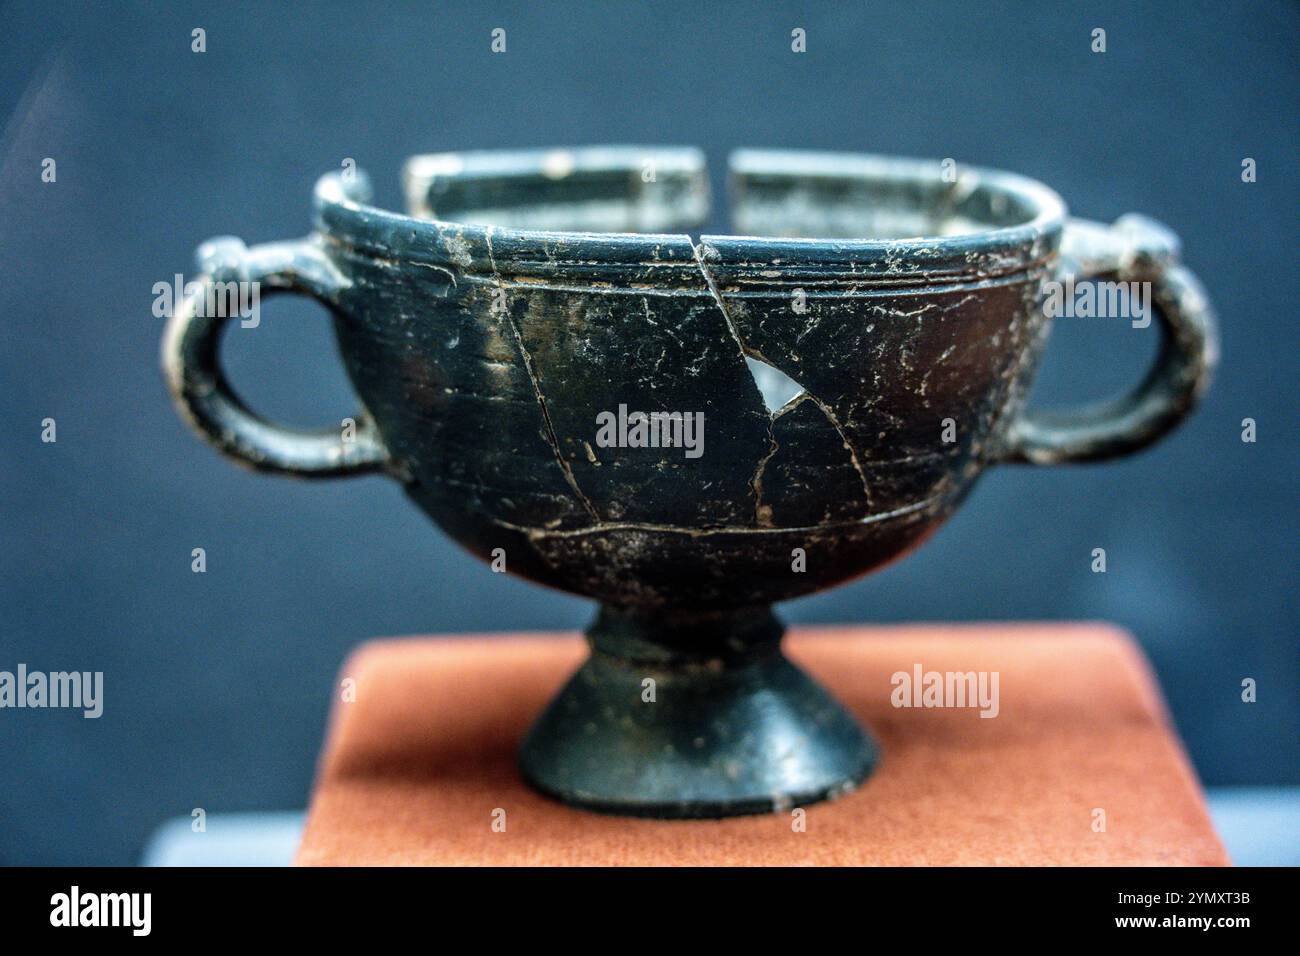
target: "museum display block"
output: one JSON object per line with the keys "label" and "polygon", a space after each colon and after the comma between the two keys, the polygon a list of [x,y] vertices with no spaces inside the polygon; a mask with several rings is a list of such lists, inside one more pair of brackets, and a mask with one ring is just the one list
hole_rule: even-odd
{"label": "museum display block", "polygon": [[[540,794],[519,773],[518,751],[537,715],[585,658],[588,650],[577,633],[419,637],[375,641],[362,645],[343,666],[298,861],[298,865],[1224,865],[1229,861],[1208,817],[1201,791],[1147,663],[1131,637],[1110,625],[1089,623],[793,627],[784,643],[790,658],[829,690],[880,744],[879,760],[868,780],[825,801],[722,819],[642,819],[575,808]],[[641,679],[655,681],[599,717],[617,726],[674,694],[672,675],[660,682],[650,666]],[[759,755],[776,761],[800,759],[796,749]]]}

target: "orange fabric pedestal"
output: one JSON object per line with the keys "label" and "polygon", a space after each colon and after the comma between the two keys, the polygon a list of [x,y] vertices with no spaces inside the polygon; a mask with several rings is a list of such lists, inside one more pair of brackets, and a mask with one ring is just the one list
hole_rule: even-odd
{"label": "orange fabric pedestal", "polygon": [[[1173,729],[1148,666],[1129,635],[1103,624],[982,624],[792,629],[784,645],[788,655],[822,681],[873,732],[884,754],[874,774],[856,792],[806,808],[801,831],[792,812],[711,821],[656,821],[598,815],[566,807],[528,790],[515,769],[515,750],[534,717],[583,658],[586,646],[576,634],[412,638],[371,642],[356,650],[340,674],[355,681],[355,700],[336,702],[297,864],[306,865],[1215,865],[1229,862],[1208,817],[1197,781]],[[976,708],[895,707],[893,675],[919,666],[926,672],[998,672],[998,716],[983,719]],[[504,810],[504,832],[492,826]]]}

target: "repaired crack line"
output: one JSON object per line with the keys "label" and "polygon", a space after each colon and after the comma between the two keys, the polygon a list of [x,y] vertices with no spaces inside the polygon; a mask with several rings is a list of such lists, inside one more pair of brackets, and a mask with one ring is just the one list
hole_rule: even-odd
{"label": "repaired crack line", "polygon": [[768,429],[770,444],[769,451],[759,462],[753,478],[750,483],[755,493],[755,520],[762,527],[773,527],[770,505],[765,513],[762,503],[762,480],[766,468],[779,449],[779,443],[775,441],[774,426],[776,421],[806,401],[812,400],[812,396],[804,389],[771,415]]}
{"label": "repaired crack line", "polygon": [[[722,314],[728,330],[740,350],[742,359],[748,356],[779,370],[777,366],[766,358],[759,350],[749,347],[742,339],[715,281],[705,262],[701,249],[705,244],[691,241],[694,256],[708,289]],[[834,427],[850,457],[851,463],[859,478],[868,508],[874,507],[874,499],[865,473],[855,448],[833,410],[824,402],[804,387],[802,394],[817,405],[830,424]],[[761,474],[778,447],[774,437],[773,424],[775,416],[768,413],[768,428],[769,452],[759,463],[756,473],[749,483],[755,491],[755,514],[758,521],[761,491]],[[760,482],[756,488],[755,481]]]}
{"label": "repaired crack line", "polygon": [[488,519],[495,525],[524,534],[532,540],[581,538],[590,535],[618,532],[647,532],[670,533],[696,538],[728,534],[751,535],[794,534],[807,534],[870,525],[940,508],[950,500],[951,494],[946,491],[889,511],[868,515],[862,518],[829,522],[808,526],[757,528],[749,526],[719,526],[708,528],[695,528],[677,525],[637,522],[601,522],[591,527],[560,530],[521,525],[497,518]]}
{"label": "repaired crack line", "polygon": [[[770,515],[764,516],[762,501],[762,475],[768,463],[779,449],[774,432],[774,417],[767,409],[767,402],[751,372],[750,377],[765,412],[768,444],[768,451],[758,462],[754,473],[748,483],[754,497],[754,521],[761,527],[771,525]],[[736,344],[743,362],[750,352],[739,333],[716,284],[704,261],[700,245],[691,240],[693,255],[708,289],[721,313],[728,330]],[[766,361],[757,355],[753,355],[760,361]]]}
{"label": "repaired crack line", "polygon": [[806,392],[810,400],[815,404],[838,433],[844,447],[849,453],[851,463],[859,478],[866,502],[868,507],[874,507],[874,499],[864,470],[856,450],[834,412],[828,405],[816,396]]}
{"label": "repaired crack line", "polygon": [[[563,473],[565,480],[593,521],[599,524],[602,520],[592,503],[581,490],[570,465],[563,455],[539,380],[533,365],[532,356],[525,345],[521,330],[511,310],[507,307],[505,314],[537,401],[543,422],[545,435],[552,449],[556,461]],[[492,245],[493,228],[489,226],[486,232],[486,245],[489,263],[498,290],[504,292],[504,286],[495,261]]]}

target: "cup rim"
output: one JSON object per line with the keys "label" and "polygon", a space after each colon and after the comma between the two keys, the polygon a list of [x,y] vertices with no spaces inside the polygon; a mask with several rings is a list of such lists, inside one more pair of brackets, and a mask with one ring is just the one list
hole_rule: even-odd
{"label": "cup rim", "polygon": [[[1027,211],[1022,221],[951,235],[867,239],[774,237],[757,235],[700,235],[698,243],[684,232],[560,230],[495,226],[396,212],[371,205],[370,180],[362,170],[329,172],[317,181],[314,192],[315,224],[329,239],[376,258],[421,263],[461,272],[539,280],[578,279],[671,284],[702,269],[742,283],[847,282],[856,285],[920,285],[999,278],[1045,264],[1056,255],[1068,209],[1052,189],[1026,176],[992,169],[962,166],[954,182],[939,187],[944,161],[841,152],[739,149],[727,159],[733,187],[767,176],[772,181],[851,183],[931,190],[949,188],[968,196],[979,190],[993,202],[1010,203]],[[677,147],[596,146],[570,149],[496,150],[417,155],[408,159],[402,171],[409,203],[416,209],[429,184],[464,177],[482,182],[511,177],[542,176],[556,181],[569,176],[640,172],[649,159],[675,191],[676,212],[650,206],[652,222],[703,222],[708,210],[708,182],[704,156],[698,149]]]}

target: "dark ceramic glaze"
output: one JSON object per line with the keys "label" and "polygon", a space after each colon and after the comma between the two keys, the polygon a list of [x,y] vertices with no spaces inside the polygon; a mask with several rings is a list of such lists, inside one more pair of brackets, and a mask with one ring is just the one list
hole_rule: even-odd
{"label": "dark ceramic glaze", "polygon": [[[541,719],[523,748],[523,771],[542,791],[593,809],[657,816],[715,816],[761,811],[838,794],[865,778],[876,756],[870,742],[843,709],[779,653],[781,629],[769,606],[870,571],[912,549],[951,515],[986,465],[1002,461],[1052,463],[1110,458],[1148,445],[1184,418],[1207,383],[1215,349],[1212,312],[1196,280],[1177,263],[1177,240],[1159,224],[1131,215],[1108,227],[1067,218],[1063,202],[1045,186],[1011,174],[969,169],[949,182],[940,163],[830,154],[741,151],[730,162],[737,230],[771,238],[685,236],[708,215],[707,177],[698,151],[626,148],[417,156],[404,171],[410,217],[369,207],[365,176],[326,175],[316,187],[316,232],[304,240],[246,248],[235,239],[212,240],[199,251],[204,283],[242,279],[314,296],[332,310],[343,360],[364,406],[354,439],[274,427],[246,410],[223,380],[215,346],[224,318],[203,316],[194,296],[169,324],[163,363],[182,411],[221,450],[256,469],[316,477],[387,470],[441,528],[485,561],[502,548],[510,571],[602,602],[589,636],[594,653]],[[1024,409],[1024,398],[1048,330],[1042,284],[1069,275],[1150,282],[1165,348],[1135,393],[1106,405],[1053,416]],[[688,459],[681,448],[600,447],[596,416],[620,409],[704,413],[704,454]]]}

